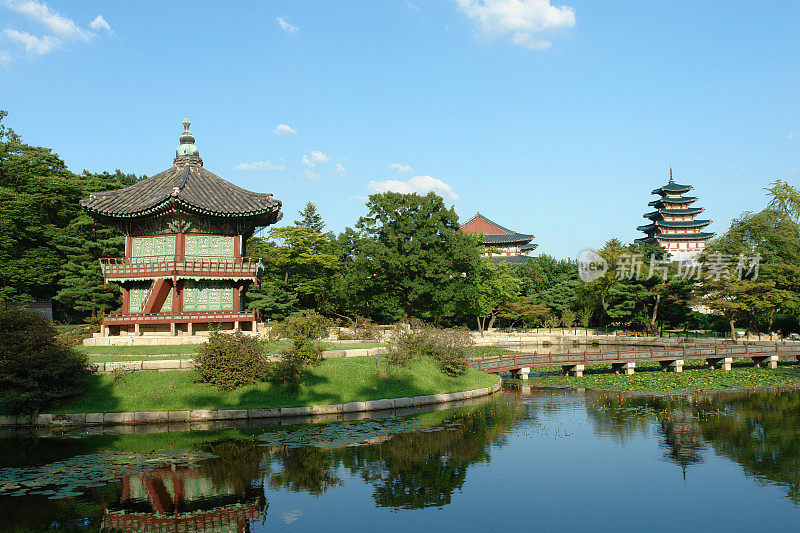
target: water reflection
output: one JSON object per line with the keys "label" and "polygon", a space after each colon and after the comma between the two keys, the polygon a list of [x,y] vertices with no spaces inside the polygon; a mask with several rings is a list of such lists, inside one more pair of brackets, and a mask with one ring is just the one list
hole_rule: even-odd
{"label": "water reflection", "polygon": [[726,457],[742,466],[747,476],[753,476],[763,483],[776,484],[784,487],[788,498],[796,505],[800,504],[800,392],[750,392],[734,394],[702,396],[698,398],[640,398],[600,397],[587,405],[587,411],[596,426],[601,432],[622,440],[636,433],[647,434],[651,421],[655,421],[666,458],[680,466],[685,474],[688,466],[704,463],[704,450],[710,447],[715,454]]}
{"label": "water reflection", "polygon": [[[466,510],[491,505],[494,493],[470,490],[478,481],[505,471],[503,486],[521,494],[528,490],[529,480],[560,444],[576,446],[585,454],[603,450],[594,470],[579,475],[588,492],[623,490],[606,485],[607,476],[619,473],[618,463],[644,442],[657,452],[641,463],[656,472],[664,460],[677,466],[676,475],[691,475],[721,457],[740,465],[745,474],[739,482],[778,485],[796,506],[800,501],[800,393],[767,393],[691,398],[627,398],[609,395],[518,390],[502,395],[485,404],[423,414],[410,418],[313,426],[248,428],[166,434],[105,436],[74,439],[2,440],[0,449],[0,530],[30,531],[248,531],[274,523],[306,523],[315,513],[290,506],[271,521],[267,511],[270,498],[311,497],[319,502],[318,512],[336,514],[343,490],[356,485],[369,487],[371,509],[417,512],[429,508]],[[555,500],[574,497],[574,486],[550,473],[548,489]],[[516,469],[507,469],[509,459]]]}

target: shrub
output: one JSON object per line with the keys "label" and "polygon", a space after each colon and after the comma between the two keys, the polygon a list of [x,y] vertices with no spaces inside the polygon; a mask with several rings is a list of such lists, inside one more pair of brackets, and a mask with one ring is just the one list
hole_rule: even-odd
{"label": "shrub", "polygon": [[293,345],[281,356],[281,360],[276,368],[275,377],[281,380],[292,388],[296,388],[305,378],[306,370],[322,362],[322,345],[318,342],[321,337],[327,336],[331,321],[325,317],[313,311],[300,316],[289,317],[276,327],[275,331],[278,336],[291,339]]}
{"label": "shrub", "polygon": [[263,356],[263,344],[257,337],[243,335],[239,330],[232,334],[212,331],[207,342],[200,347],[198,355],[195,360],[199,382],[210,384],[222,390],[230,390],[246,385],[264,381],[267,377],[270,370],[269,364]]}
{"label": "shrub", "polygon": [[84,355],[78,353],[66,342],[59,338],[55,326],[39,315],[20,308],[0,304],[0,411],[7,413],[29,414],[38,412],[47,405],[60,399],[78,394],[83,391],[86,380],[93,372]]}
{"label": "shrub", "polygon": [[306,370],[318,364],[322,361],[322,345],[316,340],[295,338],[292,342],[292,346],[286,352],[281,355],[281,359],[276,368],[275,377],[281,380],[291,388],[296,389],[305,378],[305,374]]}
{"label": "shrub", "polygon": [[314,311],[310,311],[300,316],[291,316],[272,328],[270,335],[273,338],[280,338],[317,340],[328,335],[328,329],[332,324],[331,320]]}
{"label": "shrub", "polygon": [[468,348],[473,344],[472,339],[468,331],[464,329],[442,329],[416,324],[400,324],[395,328],[390,339],[387,357],[387,361],[390,366],[404,366],[413,360],[420,357],[432,357],[437,359],[443,372],[451,376],[463,374],[467,368],[467,362]]}

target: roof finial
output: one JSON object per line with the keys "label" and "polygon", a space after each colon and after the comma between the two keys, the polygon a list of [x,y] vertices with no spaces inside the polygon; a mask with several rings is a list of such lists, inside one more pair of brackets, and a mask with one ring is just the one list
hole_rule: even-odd
{"label": "roof finial", "polygon": [[672,169],[671,165],[670,167],[669,172],[670,177],[669,179],[669,183],[674,183]]}
{"label": "roof finial", "polygon": [[195,138],[189,129],[190,123],[188,116],[182,122],[184,130],[180,136],[180,145],[176,152],[177,156],[191,155],[192,156],[199,156],[199,152],[197,148],[194,144],[195,142]]}

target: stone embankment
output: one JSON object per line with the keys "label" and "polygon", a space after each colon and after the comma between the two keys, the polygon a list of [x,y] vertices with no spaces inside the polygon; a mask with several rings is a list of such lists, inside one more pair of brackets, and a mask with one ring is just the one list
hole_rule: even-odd
{"label": "stone embankment", "polygon": [[384,399],[338,404],[255,409],[209,410],[205,409],[108,413],[86,413],[40,414],[36,416],[24,416],[0,415],[0,426],[21,426],[60,427],[162,424],[244,420],[251,420],[308,417],[320,415],[343,415],[351,413],[398,410],[436,404],[442,404],[487,396],[500,390],[502,384],[498,382],[495,386],[460,392]]}

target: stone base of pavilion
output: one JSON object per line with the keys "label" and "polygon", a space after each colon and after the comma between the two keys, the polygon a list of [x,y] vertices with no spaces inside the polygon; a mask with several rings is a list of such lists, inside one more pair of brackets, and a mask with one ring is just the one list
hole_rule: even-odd
{"label": "stone base of pavilion", "polygon": [[112,320],[104,321],[100,332],[83,341],[83,346],[143,346],[166,345],[201,344],[206,342],[212,327],[223,332],[232,332],[238,330],[246,334],[258,334],[260,326],[258,321],[248,320],[221,322],[195,322],[173,323],[116,323]]}

